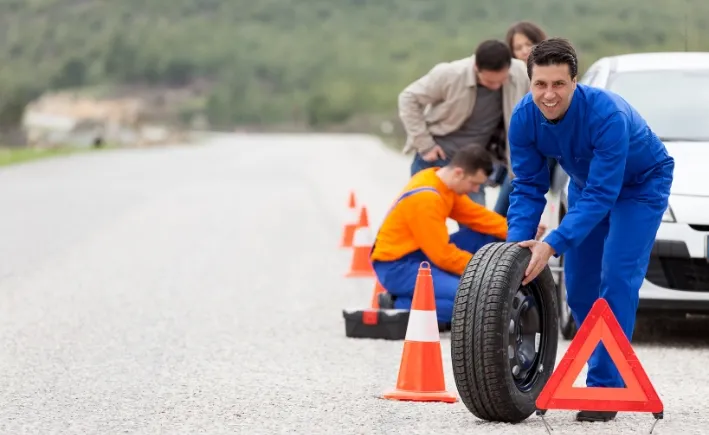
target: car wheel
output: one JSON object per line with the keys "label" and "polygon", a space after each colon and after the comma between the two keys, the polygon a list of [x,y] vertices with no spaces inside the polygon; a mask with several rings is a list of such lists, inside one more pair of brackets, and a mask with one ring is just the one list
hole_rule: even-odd
{"label": "car wheel", "polygon": [[556,287],[549,266],[530,284],[522,287],[521,282],[531,255],[530,250],[515,243],[500,242],[487,244],[475,254],[461,277],[454,303],[451,334],[451,351],[455,383],[463,403],[478,418],[490,421],[514,423],[525,420],[536,410],[535,402],[555,367],[558,341],[558,307]]}

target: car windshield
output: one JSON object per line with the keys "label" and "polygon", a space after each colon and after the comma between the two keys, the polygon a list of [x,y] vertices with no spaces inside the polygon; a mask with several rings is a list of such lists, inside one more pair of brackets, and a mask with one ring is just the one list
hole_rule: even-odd
{"label": "car windshield", "polygon": [[709,141],[709,70],[678,71],[672,70],[657,70],[653,71],[615,73],[609,84],[609,89],[624,97],[645,119],[653,131],[665,141]]}

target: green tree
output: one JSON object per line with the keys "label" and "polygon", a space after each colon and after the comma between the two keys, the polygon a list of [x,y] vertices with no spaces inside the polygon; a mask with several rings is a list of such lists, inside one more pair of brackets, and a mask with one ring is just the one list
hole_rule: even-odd
{"label": "green tree", "polygon": [[349,0],[345,1],[303,0],[288,2],[280,0],[147,0],[99,1],[51,0],[33,1],[3,0],[0,4],[5,36],[0,42],[0,59],[3,65],[0,82],[5,97],[0,103],[0,121],[5,125],[16,122],[27,99],[38,92],[69,87],[147,84],[158,87],[187,88],[206,83],[211,86],[201,108],[190,105],[189,114],[201,109],[213,124],[227,129],[242,124],[270,125],[284,123],[302,123],[317,129],[363,117],[384,116],[395,119],[397,95],[404,86],[430,69],[435,63],[469,55],[483,38],[502,38],[508,26],[516,20],[529,19],[542,25],[550,35],[568,37],[578,48],[582,71],[601,56],[638,51],[675,50],[708,50],[709,39],[703,37],[709,20],[709,2],[686,0],[670,8],[665,0],[588,1],[574,0],[506,0],[484,3],[456,0],[433,2],[422,0]]}

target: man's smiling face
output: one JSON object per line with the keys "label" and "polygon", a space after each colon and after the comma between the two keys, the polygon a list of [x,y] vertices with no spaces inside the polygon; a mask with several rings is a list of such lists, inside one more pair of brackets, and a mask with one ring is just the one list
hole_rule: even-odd
{"label": "man's smiling face", "polygon": [[531,91],[534,102],[548,120],[555,120],[560,118],[565,114],[569,107],[576,87],[576,79],[571,77],[568,64],[552,64],[547,66],[534,65],[532,69],[531,84]]}

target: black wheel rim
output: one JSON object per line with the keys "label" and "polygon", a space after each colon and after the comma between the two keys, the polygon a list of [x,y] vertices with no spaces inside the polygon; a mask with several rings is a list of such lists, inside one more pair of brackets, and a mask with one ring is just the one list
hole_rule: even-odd
{"label": "black wheel rim", "polygon": [[525,286],[521,286],[514,295],[510,309],[509,326],[508,332],[509,338],[509,368],[515,384],[520,391],[527,392],[534,386],[539,376],[545,350],[544,342],[545,334],[545,326],[543,311],[543,300],[539,286],[533,282]]}

